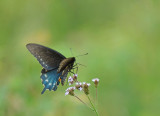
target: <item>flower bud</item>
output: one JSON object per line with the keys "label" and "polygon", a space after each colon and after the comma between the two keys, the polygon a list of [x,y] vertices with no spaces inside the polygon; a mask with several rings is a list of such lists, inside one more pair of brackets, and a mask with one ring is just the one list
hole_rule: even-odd
{"label": "flower bud", "polygon": [[91,80],[94,82],[96,88],[97,88],[99,81],[99,79],[97,78]]}
{"label": "flower bud", "polygon": [[90,83],[83,82],[83,89],[85,94],[88,95],[89,93],[89,89]]}
{"label": "flower bud", "polygon": [[76,83],[75,88],[81,91],[82,89],[83,91],[82,84],[82,83]]}
{"label": "flower bud", "polygon": [[74,95],[74,93],[75,87],[70,87],[66,89],[65,97],[67,95],[75,96]]}
{"label": "flower bud", "polygon": [[76,83],[77,81],[77,77],[78,75],[77,74],[73,74],[73,79]]}

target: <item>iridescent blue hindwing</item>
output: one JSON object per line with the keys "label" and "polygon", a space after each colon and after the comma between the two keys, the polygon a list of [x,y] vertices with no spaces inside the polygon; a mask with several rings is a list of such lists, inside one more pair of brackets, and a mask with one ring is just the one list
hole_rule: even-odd
{"label": "iridescent blue hindwing", "polygon": [[44,88],[42,92],[40,93],[43,94],[47,88],[48,90],[52,91],[50,90],[56,91],[57,87],[58,84],[59,86],[59,77],[60,77],[62,73],[57,73],[57,69],[52,70],[47,72],[48,71],[44,72],[43,70],[45,69],[42,69],[42,73],[41,77],[42,83],[44,86]]}

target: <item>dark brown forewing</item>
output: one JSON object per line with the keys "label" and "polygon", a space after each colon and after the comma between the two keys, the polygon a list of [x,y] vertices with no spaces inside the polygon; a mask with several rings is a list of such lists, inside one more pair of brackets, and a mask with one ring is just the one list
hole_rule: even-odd
{"label": "dark brown forewing", "polygon": [[44,46],[38,44],[30,43],[26,45],[27,48],[31,53],[32,54],[34,55],[42,66],[43,67],[47,70],[51,70],[59,67],[60,62],[64,59],[67,58],[58,52],[54,50]]}

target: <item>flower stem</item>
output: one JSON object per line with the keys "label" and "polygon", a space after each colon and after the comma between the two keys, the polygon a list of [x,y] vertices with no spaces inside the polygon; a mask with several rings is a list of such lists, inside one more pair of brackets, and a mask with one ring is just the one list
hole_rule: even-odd
{"label": "flower stem", "polygon": [[97,87],[96,90],[96,101],[98,101],[97,94]]}
{"label": "flower stem", "polygon": [[97,109],[98,106],[98,89],[96,87],[96,96],[95,105]]}
{"label": "flower stem", "polygon": [[89,106],[77,96],[75,95],[74,95],[77,99],[81,101],[81,102],[92,110],[94,111],[94,109]]}
{"label": "flower stem", "polygon": [[91,105],[92,105],[93,109],[94,112],[95,110],[96,115],[99,116],[99,115],[96,109],[91,100],[89,96],[87,94],[87,96],[89,100]]}

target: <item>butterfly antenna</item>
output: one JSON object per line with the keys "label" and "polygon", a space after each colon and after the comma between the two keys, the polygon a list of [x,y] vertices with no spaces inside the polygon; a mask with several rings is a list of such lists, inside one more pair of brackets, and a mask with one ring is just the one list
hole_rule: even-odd
{"label": "butterfly antenna", "polygon": [[88,66],[78,63],[76,64],[86,67]]}
{"label": "butterfly antenna", "polygon": [[72,51],[72,47],[71,49],[70,47],[71,55],[74,56]]}
{"label": "butterfly antenna", "polygon": [[74,57],[85,56],[83,55],[88,55],[88,53],[87,53],[80,55]]}
{"label": "butterfly antenna", "polygon": [[[88,55],[88,53],[87,53],[80,55],[74,57],[85,56],[83,55]],[[86,67],[85,65],[78,63],[75,64],[80,65]]]}

